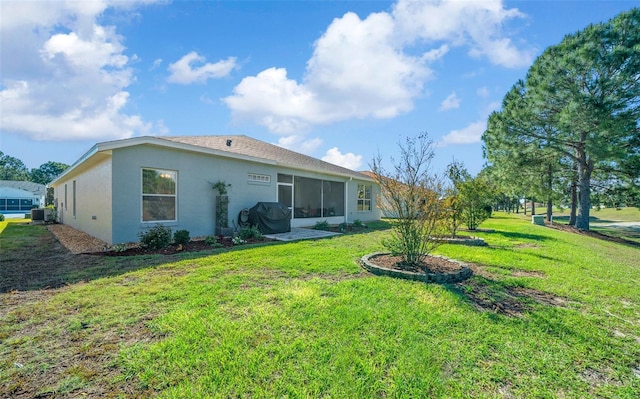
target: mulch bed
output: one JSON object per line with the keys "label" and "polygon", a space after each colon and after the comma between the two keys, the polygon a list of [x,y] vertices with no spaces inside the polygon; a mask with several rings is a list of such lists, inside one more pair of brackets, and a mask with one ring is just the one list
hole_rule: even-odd
{"label": "mulch bed", "polygon": [[[123,251],[115,251],[113,250],[89,253],[90,255],[105,256],[131,256],[155,254],[166,255],[172,255],[187,252],[197,252],[215,249],[212,246],[203,240],[195,240],[183,245],[169,245],[168,247],[154,250],[137,246],[130,247]],[[223,246],[218,248],[228,248],[236,246],[229,237],[218,237],[217,242]],[[257,243],[263,243],[270,242],[275,240],[267,238],[263,238],[262,240],[250,239],[243,245]]]}
{"label": "mulch bed", "polygon": [[461,266],[458,262],[453,262],[443,258],[430,256],[425,257],[422,263],[418,265],[409,265],[403,262],[403,257],[386,254],[384,255],[380,255],[370,259],[369,261],[377,266],[391,269],[414,272],[421,273],[451,273],[461,270]]}

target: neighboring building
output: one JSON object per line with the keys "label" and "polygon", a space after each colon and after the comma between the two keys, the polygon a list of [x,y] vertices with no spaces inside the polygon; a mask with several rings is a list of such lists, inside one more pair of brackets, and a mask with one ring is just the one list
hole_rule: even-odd
{"label": "neighboring building", "polygon": [[46,186],[44,185],[27,181],[22,181],[0,180],[0,213],[6,214],[17,213],[29,213],[32,208],[44,207],[45,202]]}
{"label": "neighboring building", "polygon": [[281,202],[292,209],[291,227],[313,226],[318,221],[326,221],[332,224],[346,222],[379,220],[380,213],[375,204],[376,193],[380,191],[371,178],[357,172],[245,136],[195,136],[153,137],[146,136],[96,144],[72,166],[50,184],[53,189],[59,222],[70,225],[110,244],[139,241],[139,234],[155,224],[169,225],[173,230],[186,229],[193,236],[213,235],[215,231],[215,198],[217,194],[211,184],[222,181],[228,184],[229,208],[229,224],[233,226],[242,210],[253,206],[258,202]]}

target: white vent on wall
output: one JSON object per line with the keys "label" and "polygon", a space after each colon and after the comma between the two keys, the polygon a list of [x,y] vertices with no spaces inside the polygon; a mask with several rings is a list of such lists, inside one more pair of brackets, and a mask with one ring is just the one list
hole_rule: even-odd
{"label": "white vent on wall", "polygon": [[253,173],[249,173],[248,176],[248,182],[253,183],[258,183],[269,184],[271,181],[271,176],[269,175],[257,174]]}

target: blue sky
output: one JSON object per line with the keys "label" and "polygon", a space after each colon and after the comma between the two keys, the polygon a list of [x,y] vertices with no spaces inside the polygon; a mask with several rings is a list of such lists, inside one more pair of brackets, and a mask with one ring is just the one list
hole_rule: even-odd
{"label": "blue sky", "polygon": [[230,135],[243,134],[357,170],[366,170],[376,153],[386,160],[398,155],[398,142],[426,131],[435,143],[434,171],[441,171],[453,159],[463,162],[474,175],[483,167],[481,136],[490,112],[499,108],[503,96],[518,79],[524,78],[530,65],[545,48],[558,43],[566,35],[640,5],[637,1],[325,1],[230,1],[188,2],[152,1],[14,2],[0,1],[0,151],[22,160],[29,169],[50,161],[72,164],[95,143],[144,135]]}

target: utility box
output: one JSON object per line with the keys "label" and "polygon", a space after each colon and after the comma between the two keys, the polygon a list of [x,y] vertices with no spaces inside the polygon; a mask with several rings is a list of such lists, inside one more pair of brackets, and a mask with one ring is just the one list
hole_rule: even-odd
{"label": "utility box", "polygon": [[532,215],[532,224],[541,225],[541,226],[545,226],[545,216],[543,215]]}

